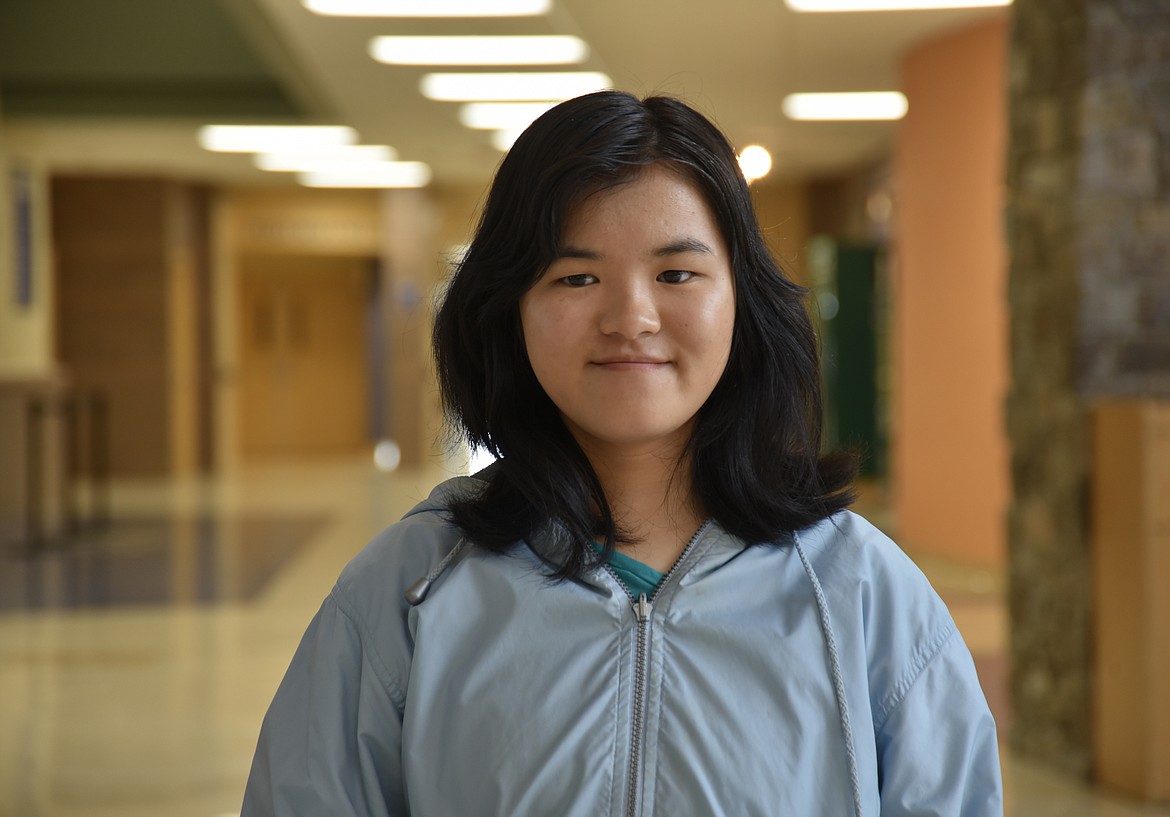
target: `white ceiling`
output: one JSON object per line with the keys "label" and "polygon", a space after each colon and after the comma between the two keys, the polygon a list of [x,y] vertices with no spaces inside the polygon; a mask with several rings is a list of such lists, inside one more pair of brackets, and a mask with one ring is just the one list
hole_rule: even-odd
{"label": "white ceiling", "polygon": [[[550,16],[536,18],[461,20],[411,20],[332,18],[311,14],[296,0],[224,0],[247,36],[296,99],[320,118],[357,127],[363,143],[389,143],[403,159],[429,162],[438,182],[486,182],[502,155],[490,145],[488,133],[468,130],[457,124],[457,104],[428,101],[418,92],[418,80],[429,68],[393,67],[374,62],[367,54],[368,40],[379,34],[563,33],[581,35],[593,49],[585,68],[606,71],[619,88],[642,94],[661,92],[680,96],[715,119],[738,147],[759,143],[772,151],[776,177],[787,178],[829,176],[881,157],[896,126],[888,123],[799,123],[788,121],[779,110],[782,98],[793,91],[897,90],[900,57],[917,42],[1009,13],[1005,9],[809,14],[792,13],[780,0],[558,0]],[[9,152],[39,157],[61,169],[146,170],[242,184],[272,182],[275,176],[254,170],[244,157],[205,153],[195,145],[194,131],[205,119],[89,119],[13,119],[5,125],[3,142]]]}

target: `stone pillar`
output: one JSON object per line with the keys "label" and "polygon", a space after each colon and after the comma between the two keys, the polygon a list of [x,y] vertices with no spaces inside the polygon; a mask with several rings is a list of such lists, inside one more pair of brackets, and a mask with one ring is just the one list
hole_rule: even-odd
{"label": "stone pillar", "polygon": [[1170,182],[1170,3],[1166,0],[1016,0],[1011,45],[1007,224],[1011,257],[1010,272],[1012,386],[1007,405],[1012,455],[1013,501],[1009,516],[1014,721],[1011,738],[1015,751],[1087,775],[1094,762],[1091,697],[1093,616],[1088,491],[1093,464],[1089,446],[1089,410],[1102,397],[1170,395]]}
{"label": "stone pillar", "polygon": [[383,241],[381,253],[384,342],[389,373],[389,393],[386,429],[400,448],[402,465],[418,466],[429,462],[433,443],[428,437],[430,426],[427,408],[433,405],[433,381],[430,364],[430,319],[427,300],[439,272],[437,240],[438,217],[432,200],[426,190],[403,189],[385,191],[382,196]]}
{"label": "stone pillar", "polygon": [[1084,86],[1085,0],[1020,0],[1015,6],[1010,51],[1007,229],[1010,250],[1009,297],[1012,315],[1010,334],[1012,381],[1007,403],[1013,497],[1008,516],[1013,714],[1011,742],[1015,750],[1081,773],[1087,772],[1090,757],[1089,706],[1089,580],[1085,504],[1089,465],[1087,416],[1079,394],[1078,332],[1080,294],[1076,207],[1081,144],[1079,117]]}

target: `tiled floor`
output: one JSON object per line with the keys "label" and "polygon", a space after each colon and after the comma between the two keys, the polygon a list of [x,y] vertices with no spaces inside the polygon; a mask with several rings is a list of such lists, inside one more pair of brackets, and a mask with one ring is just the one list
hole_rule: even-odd
{"label": "tiled floor", "polygon": [[328,517],[320,515],[201,514],[196,516],[166,514],[113,518],[108,524],[83,530],[28,554],[22,549],[0,554],[0,610],[111,607],[174,604],[184,602],[207,603],[232,600],[251,600],[295,552],[323,529]]}
{"label": "tiled floor", "polygon": [[[236,815],[260,720],[303,629],[345,562],[367,539],[424,495],[443,474],[439,468],[384,475],[362,462],[295,466],[252,470],[236,478],[205,482],[117,484],[112,494],[115,525],[107,534],[51,554],[34,565],[0,553],[0,817],[213,817]],[[971,647],[1000,722],[1008,720],[1002,582],[996,576],[920,560],[950,605]],[[1043,769],[1005,756],[1008,814],[1018,817],[1134,817],[1170,813],[1112,798]]]}

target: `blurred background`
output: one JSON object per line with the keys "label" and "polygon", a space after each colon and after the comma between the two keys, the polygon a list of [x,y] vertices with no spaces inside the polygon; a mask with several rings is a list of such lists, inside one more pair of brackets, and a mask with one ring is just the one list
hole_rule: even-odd
{"label": "blurred background", "polygon": [[466,0],[0,0],[0,816],[236,815],[261,719],[302,631],[348,558],[447,476],[474,468],[472,453],[446,444],[427,350],[435,295],[470,236],[487,183],[516,132],[555,101],[602,87],[679,96],[718,122],[740,152],[768,242],[790,275],[808,287],[824,350],[830,441],[865,453],[859,509],[898,540],[938,587],[968,641],[999,725],[1010,815],[1170,815],[1170,316],[1170,3],[1165,0],[1030,0],[955,8],[879,10],[880,0]]}

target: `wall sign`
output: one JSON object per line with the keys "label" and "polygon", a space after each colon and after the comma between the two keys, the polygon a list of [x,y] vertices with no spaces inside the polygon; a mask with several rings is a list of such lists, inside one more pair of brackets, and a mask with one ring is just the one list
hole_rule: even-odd
{"label": "wall sign", "polygon": [[33,301],[33,240],[32,232],[31,175],[27,169],[14,169],[11,174],[11,186],[13,199],[14,235],[14,265],[15,301],[18,306],[26,308],[31,306]]}

